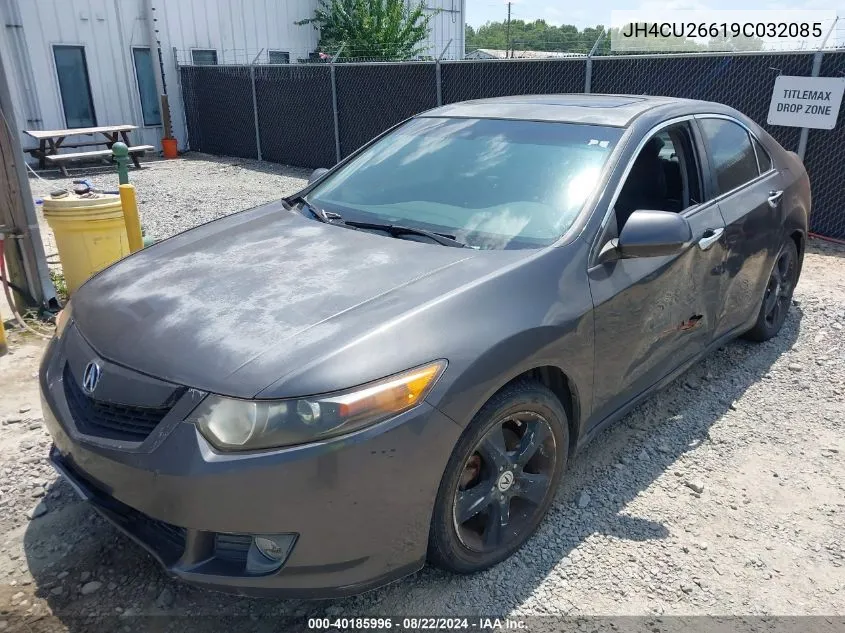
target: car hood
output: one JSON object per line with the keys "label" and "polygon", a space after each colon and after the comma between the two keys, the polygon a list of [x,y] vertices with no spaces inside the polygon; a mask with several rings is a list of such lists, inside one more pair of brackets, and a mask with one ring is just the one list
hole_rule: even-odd
{"label": "car hood", "polygon": [[[144,250],[111,266],[84,284],[73,297],[73,318],[80,332],[103,358],[147,374],[202,390],[239,397],[252,397],[293,369],[324,356],[422,304],[450,292],[524,255],[517,251],[483,252],[404,240],[323,224],[273,203],[197,227]],[[354,385],[376,376],[361,375]],[[373,356],[382,351],[373,347]]]}

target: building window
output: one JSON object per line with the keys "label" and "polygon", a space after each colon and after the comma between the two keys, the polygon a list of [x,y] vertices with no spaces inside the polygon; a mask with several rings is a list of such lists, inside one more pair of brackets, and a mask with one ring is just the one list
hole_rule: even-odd
{"label": "building window", "polygon": [[215,49],[194,49],[191,51],[192,61],[194,65],[217,65],[217,54]]}
{"label": "building window", "polygon": [[269,60],[268,60],[270,64],[290,64],[290,53],[286,51],[274,50],[268,51]]}
{"label": "building window", "polygon": [[144,126],[156,126],[161,125],[161,114],[154,73],[153,59],[150,48],[132,48],[135,71],[142,111]]}
{"label": "building window", "polygon": [[80,128],[97,126],[87,67],[84,46],[53,46],[56,67],[62,104],[65,116],[65,121],[68,128]]}

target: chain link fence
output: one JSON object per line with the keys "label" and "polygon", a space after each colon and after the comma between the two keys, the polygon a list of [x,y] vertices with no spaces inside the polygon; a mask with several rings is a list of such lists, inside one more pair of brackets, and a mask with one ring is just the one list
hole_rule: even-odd
{"label": "chain link fence", "polygon": [[472,99],[514,95],[584,92],[585,88],[586,58],[574,59],[546,60],[525,60],[519,59],[492,61],[467,61],[445,62],[441,65],[443,103],[452,103]]}
{"label": "chain link fence", "polygon": [[776,126],[768,126],[766,122],[774,80],[779,74],[802,76],[811,75],[813,54],[756,54],[749,55],[646,56],[612,57],[598,57],[593,60],[592,91],[598,93],[617,93],[657,95],[714,101],[736,108],[762,126],[786,148],[796,150],[799,139],[799,129]]}
{"label": "chain link fence", "polygon": [[[779,75],[845,77],[845,48],[823,51],[676,54],[672,55],[574,56],[552,59],[447,60],[361,63],[319,63],[279,65],[180,66],[180,72],[190,148],[202,152],[263,159],[304,167],[329,167],[401,120],[437,106],[466,100],[509,95],[587,92],[660,95],[717,101],[738,109],[769,131],[788,150],[799,151],[802,130],[766,124],[774,80]],[[810,130],[804,158],[813,186],[812,232],[831,237],[845,239],[845,204],[842,200],[845,177],[845,120],[834,131]]]}
{"label": "chain link fence", "polygon": [[415,114],[436,107],[438,103],[437,92],[437,65],[433,63],[421,63],[335,64],[335,75],[339,132],[340,156],[345,157],[385,130]]}
{"label": "chain link fence", "polygon": [[189,144],[192,149],[213,154],[220,154],[245,158],[258,158],[259,154],[256,145],[253,92],[250,66],[182,66],[181,71],[181,82]]}
{"label": "chain link fence", "polygon": [[255,111],[249,113],[255,117],[255,126],[252,131],[252,142],[263,159],[286,164],[304,167],[316,167],[332,165],[336,162],[335,131],[331,69],[328,65],[257,66],[251,67],[255,83]]}
{"label": "chain link fence", "polygon": [[[816,234],[845,240],[845,121],[843,121],[845,106],[840,111],[837,127],[832,130],[813,130],[809,133],[804,161],[811,181],[813,201],[813,212],[811,218],[811,228]],[[825,77],[845,77],[845,51],[837,54],[823,56],[819,75]]]}

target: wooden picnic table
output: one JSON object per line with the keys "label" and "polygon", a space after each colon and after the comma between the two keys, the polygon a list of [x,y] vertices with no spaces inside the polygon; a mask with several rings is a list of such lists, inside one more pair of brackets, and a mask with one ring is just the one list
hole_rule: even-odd
{"label": "wooden picnic table", "polygon": [[[39,160],[39,169],[46,168],[48,156],[58,156],[60,147],[73,148],[100,145],[105,145],[110,150],[113,144],[122,139],[125,144],[132,149],[128,134],[131,131],[136,130],[138,126],[126,124],[122,125],[111,125],[83,128],[52,130],[25,130],[24,133],[40,142],[38,148],[26,150]],[[102,134],[106,140],[85,143],[77,142],[65,143],[66,137],[80,135],[95,135]],[[140,168],[137,152],[129,151],[136,168]],[[64,176],[68,176],[64,165],[58,164]],[[102,155],[104,152],[89,152],[92,157]],[[83,154],[75,154],[74,156],[83,156]]]}

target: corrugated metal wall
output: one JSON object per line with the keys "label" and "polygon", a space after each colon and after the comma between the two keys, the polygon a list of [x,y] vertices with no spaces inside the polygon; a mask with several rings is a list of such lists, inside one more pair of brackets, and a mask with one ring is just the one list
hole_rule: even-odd
{"label": "corrugated metal wall", "polygon": [[[162,134],[160,126],[144,127],[131,50],[132,46],[150,46],[143,0],[1,0],[4,17],[19,15],[20,25],[14,31],[26,40],[26,54],[17,58],[13,53],[11,40],[4,41],[3,58],[15,82],[17,119],[28,128],[66,129],[52,48],[56,44],[80,45],[85,48],[92,97],[98,125],[133,123],[141,128],[132,136],[133,143],[157,145]],[[289,51],[292,62],[316,49],[318,34],[311,26],[298,26],[294,22],[313,15],[317,0],[181,0],[175,1],[153,0],[162,52],[166,89],[171,98],[174,132],[183,148],[188,142],[175,63],[196,48],[215,49],[220,64],[250,61],[263,49],[263,61],[267,62],[267,50]],[[34,102],[27,103],[27,85],[34,86]],[[20,135],[25,148],[35,146],[31,138]]]}
{"label": "corrugated metal wall", "polygon": [[257,59],[257,63],[267,63],[269,49],[288,52],[293,63],[316,49],[318,42],[318,32],[310,25],[298,25],[294,22],[313,16],[318,0],[186,0],[153,0],[156,11],[168,94],[170,94],[174,131],[182,147],[187,147],[188,139],[182,96],[176,71],[176,63],[191,63],[191,49],[212,49],[216,51],[219,64],[247,64]]}
{"label": "corrugated metal wall", "polygon": [[[425,4],[429,11],[437,11],[431,23],[431,28],[428,39],[428,55],[435,58],[443,54],[443,59],[463,59],[464,53],[465,32],[464,25],[464,10],[465,0],[426,0]],[[410,3],[417,0],[409,0]]]}
{"label": "corrugated metal wall", "polygon": [[[92,98],[98,125],[131,123],[142,126],[140,102],[131,54],[131,46],[149,46],[141,0],[2,0],[10,4],[16,2],[27,45],[28,60],[19,60],[15,68],[9,69],[21,86],[24,73],[31,73],[41,122],[30,121],[29,126],[44,129],[61,129],[66,127],[57,78],[52,46],[59,44],[84,46]],[[157,144],[161,134],[158,128],[141,128],[132,138],[133,143]],[[31,113],[19,111],[16,118],[23,126],[32,117]],[[23,147],[32,147],[36,143],[29,137],[21,135]],[[29,68],[21,67],[22,61],[28,61]],[[20,100],[18,106],[22,111],[25,107]]]}
{"label": "corrugated metal wall", "polygon": [[317,47],[318,33],[311,25],[298,25],[294,23],[313,16],[317,4],[316,0],[183,0],[171,1],[155,0],[157,19],[161,22],[162,42],[166,37],[171,47],[176,47],[181,61],[189,62],[191,49],[198,48],[215,49],[220,64],[249,64],[258,56],[258,63],[268,63],[267,50],[281,50],[290,53],[291,62],[306,57]]}
{"label": "corrugated metal wall", "polygon": [[[0,52],[13,84],[17,120],[27,129],[66,129],[52,48],[56,44],[78,45],[85,48],[92,98],[98,124],[135,124],[140,128],[132,137],[132,143],[158,145],[162,134],[160,126],[144,127],[131,50],[132,46],[149,46],[149,35],[143,0],[0,0],[0,16],[4,17],[8,37],[0,39]],[[187,146],[187,132],[176,62],[190,62],[192,49],[214,49],[220,64],[267,63],[269,50],[288,51],[292,62],[305,58],[317,48],[319,34],[312,26],[294,24],[313,15],[318,0],[153,0],[165,74],[165,87],[170,96],[174,132],[183,148]],[[436,12],[427,44],[428,54],[435,58],[448,46],[445,59],[462,58],[464,43],[464,0],[427,0],[425,5]],[[21,135],[23,147],[32,147],[36,144],[29,136]]]}
{"label": "corrugated metal wall", "polygon": [[[94,107],[98,125],[134,123],[140,128],[132,137],[133,143],[157,145],[162,134],[160,126],[144,127],[131,50],[132,46],[150,46],[143,0],[0,0],[0,14],[6,20],[8,37],[0,40],[0,51],[13,85],[17,121],[28,129],[66,129],[52,48],[56,44],[80,45],[85,48]],[[170,96],[174,132],[183,148],[187,146],[187,134],[182,97],[176,70],[177,62],[190,62],[191,49],[215,49],[219,64],[268,63],[268,50],[288,51],[292,63],[307,57],[318,45],[318,32],[311,26],[294,24],[313,15],[318,0],[153,0],[165,74],[165,87]],[[427,45],[429,56],[438,56],[448,46],[445,59],[461,58],[464,47],[464,0],[427,0],[427,7],[436,11]],[[25,148],[35,146],[31,138],[20,135]]]}

